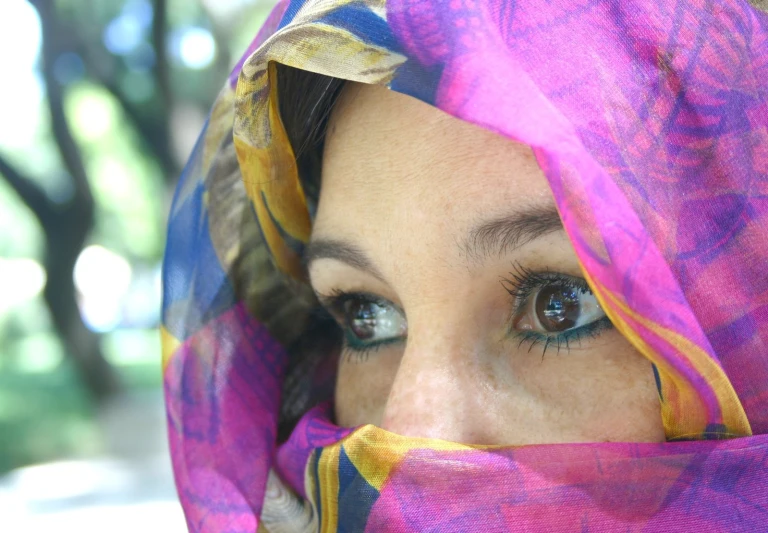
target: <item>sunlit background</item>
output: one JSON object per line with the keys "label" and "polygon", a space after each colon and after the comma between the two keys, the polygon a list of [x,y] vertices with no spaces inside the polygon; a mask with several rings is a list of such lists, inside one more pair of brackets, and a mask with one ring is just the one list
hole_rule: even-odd
{"label": "sunlit background", "polygon": [[0,0],[0,302],[0,530],[11,532],[88,532],[186,531],[172,481],[165,436],[157,326],[160,312],[160,265],[164,244],[166,214],[178,175],[204,122],[207,110],[230,70],[266,16],[275,0]]}

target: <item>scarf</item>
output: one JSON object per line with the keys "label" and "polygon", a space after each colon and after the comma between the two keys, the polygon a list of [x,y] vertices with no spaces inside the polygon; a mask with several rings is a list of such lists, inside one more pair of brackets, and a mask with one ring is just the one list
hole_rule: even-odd
{"label": "scarf", "polygon": [[[163,366],[170,446],[177,487],[190,532],[316,531],[759,531],[768,527],[768,149],[768,16],[742,0],[525,0],[296,0],[279,2],[222,89],[180,181],[171,210],[164,267]],[[589,285],[614,326],[654,365],[667,442],[480,446],[400,436],[373,426],[341,429],[332,422],[332,405],[315,393],[333,380],[332,356],[312,313],[314,302],[301,261],[302,246],[310,237],[312,216],[280,115],[276,70],[277,63],[337,78],[386,86],[488,130],[530,146],[551,187],[563,223]]]}

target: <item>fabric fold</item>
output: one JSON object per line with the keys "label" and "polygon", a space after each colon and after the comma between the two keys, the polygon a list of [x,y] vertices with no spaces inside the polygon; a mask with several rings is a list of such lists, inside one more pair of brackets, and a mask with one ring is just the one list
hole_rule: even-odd
{"label": "fabric fold", "polygon": [[[560,4],[542,0],[389,0],[280,1],[223,88],[178,187],[170,217],[163,280],[164,375],[170,444],[177,485],[190,531],[318,530],[323,531],[758,531],[768,523],[768,73],[768,16],[743,0],[583,0]],[[484,447],[401,437],[372,426],[337,428],[327,403],[308,410],[285,442],[276,442],[286,367],[322,346],[311,338],[313,298],[300,257],[313,225],[295,159],[279,115],[276,64],[358,82],[385,85],[463,120],[530,146],[551,187],[561,217],[588,283],[614,325],[656,368],[665,433],[669,442],[661,444],[609,443]]]}

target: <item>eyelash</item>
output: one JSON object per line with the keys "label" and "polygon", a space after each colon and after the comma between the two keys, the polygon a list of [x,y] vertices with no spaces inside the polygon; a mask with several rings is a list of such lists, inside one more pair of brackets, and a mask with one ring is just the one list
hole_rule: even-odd
{"label": "eyelash", "polygon": [[[567,351],[573,342],[580,342],[587,338],[597,338],[603,331],[613,328],[612,323],[605,317],[583,326],[554,335],[550,335],[528,330],[514,330],[513,319],[528,303],[529,298],[539,289],[545,286],[555,285],[560,287],[578,290],[583,293],[592,291],[584,280],[553,272],[535,272],[517,263],[513,263],[513,271],[509,273],[511,278],[501,278],[501,285],[513,299],[513,308],[508,320],[508,336],[519,339],[518,349],[527,343],[529,354],[535,346],[542,346],[542,359],[550,347],[555,347],[558,354],[564,345]],[[356,347],[352,346],[347,333],[341,324],[344,313],[344,305],[347,301],[359,299],[371,302],[392,305],[388,302],[372,294],[363,292],[347,292],[335,288],[329,295],[318,295],[322,308],[318,311],[331,320],[341,329],[342,339],[342,351],[349,358],[358,362],[367,360],[370,355],[383,347],[401,341],[398,340]]]}
{"label": "eyelash", "polygon": [[577,290],[582,293],[592,293],[587,283],[582,279],[553,272],[535,272],[517,263],[513,263],[513,271],[509,273],[511,279],[501,278],[501,284],[514,300],[514,307],[508,321],[509,325],[508,333],[511,337],[519,339],[518,348],[528,343],[528,353],[536,346],[542,346],[542,359],[550,346],[555,347],[558,355],[563,346],[569,351],[571,342],[580,342],[586,338],[597,338],[603,331],[614,328],[607,316],[588,324],[558,334],[550,335],[528,330],[514,330],[513,325],[513,318],[529,303],[529,299],[537,290],[547,286],[553,286]]}
{"label": "eyelash", "polygon": [[321,305],[317,313],[330,320],[341,330],[342,344],[342,352],[350,360],[354,360],[354,362],[363,362],[367,360],[371,354],[388,345],[393,344],[398,341],[385,342],[357,347],[353,347],[342,324],[344,313],[344,306],[347,301],[359,299],[371,302],[392,305],[385,300],[370,293],[362,292],[348,292],[338,289],[334,289],[330,294],[318,294],[318,299]]}

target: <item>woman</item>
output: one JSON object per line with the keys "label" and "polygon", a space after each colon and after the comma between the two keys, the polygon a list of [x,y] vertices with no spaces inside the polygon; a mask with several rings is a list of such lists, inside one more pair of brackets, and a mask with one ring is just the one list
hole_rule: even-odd
{"label": "woman", "polygon": [[768,39],[767,16],[741,0],[658,2],[648,0],[569,3],[458,0],[450,3],[399,0],[279,3],[219,97],[178,189],[171,215],[165,268],[164,361],[171,447],[179,492],[191,531],[614,531],[758,531],[768,525],[768,350],[768,203]]}

